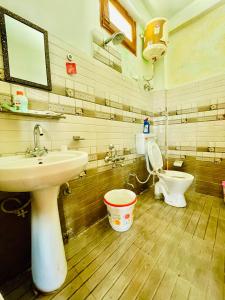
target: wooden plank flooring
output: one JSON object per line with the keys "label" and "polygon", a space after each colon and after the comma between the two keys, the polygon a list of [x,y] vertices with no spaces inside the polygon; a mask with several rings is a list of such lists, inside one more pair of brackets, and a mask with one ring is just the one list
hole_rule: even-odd
{"label": "wooden plank flooring", "polygon": [[200,300],[204,299],[215,300],[225,299],[224,269],[225,257],[225,206],[222,199],[192,192],[187,194],[187,208],[175,208],[167,205],[162,201],[154,200],[150,192],[140,195],[135,210],[135,218],[133,226],[128,232],[120,233],[113,231],[110,227],[107,219],[102,220],[74,239],[65,246],[68,263],[68,273],[66,281],[61,289],[52,294],[44,295],[34,295],[32,288],[32,282],[30,272],[26,272],[0,288],[2,293],[6,300],[15,300],[19,299],[28,300],[39,299],[43,300],[86,299],[90,300],[111,299],[130,300],[134,299],[145,300],[150,299],[165,300],[169,299],[178,300],[193,299]]}

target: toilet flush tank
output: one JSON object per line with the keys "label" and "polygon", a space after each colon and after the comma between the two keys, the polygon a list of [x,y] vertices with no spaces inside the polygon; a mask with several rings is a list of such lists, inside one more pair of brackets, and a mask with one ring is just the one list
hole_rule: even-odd
{"label": "toilet flush tank", "polygon": [[148,23],[147,23],[144,34],[144,45],[143,56],[146,60],[151,61],[149,60],[155,61],[165,54],[167,47],[168,40],[168,36],[167,19],[165,18],[154,18]]}
{"label": "toilet flush tank", "polygon": [[142,133],[138,133],[137,135],[136,133],[136,153],[142,155],[143,155],[147,152],[145,151],[147,142],[148,142],[153,139],[154,139],[155,141],[156,137],[153,133],[146,134]]}

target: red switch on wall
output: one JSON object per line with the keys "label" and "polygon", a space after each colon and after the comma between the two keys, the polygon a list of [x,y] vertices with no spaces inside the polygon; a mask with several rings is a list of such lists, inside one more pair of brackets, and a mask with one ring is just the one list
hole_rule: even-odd
{"label": "red switch on wall", "polygon": [[72,62],[66,62],[66,66],[67,74],[72,75],[77,74],[77,72],[76,63]]}

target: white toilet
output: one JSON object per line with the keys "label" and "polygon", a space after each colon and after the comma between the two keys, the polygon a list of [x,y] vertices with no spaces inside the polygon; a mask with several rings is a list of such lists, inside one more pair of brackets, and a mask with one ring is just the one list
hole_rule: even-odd
{"label": "white toilet", "polygon": [[155,185],[155,196],[160,197],[163,193],[164,201],[168,204],[172,206],[179,207],[186,207],[186,202],[184,194],[193,182],[194,178],[192,175],[184,172],[173,171],[169,170],[163,170],[163,161],[161,152],[158,146],[154,140],[150,140],[146,145],[146,160],[148,171],[150,172],[154,171],[158,176],[159,180]]}

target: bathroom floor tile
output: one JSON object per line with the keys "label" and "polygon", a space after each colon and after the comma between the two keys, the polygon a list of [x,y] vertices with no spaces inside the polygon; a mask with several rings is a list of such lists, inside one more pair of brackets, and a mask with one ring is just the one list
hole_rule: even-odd
{"label": "bathroom floor tile", "polygon": [[120,233],[112,230],[106,218],[96,224],[77,237],[69,241],[65,248],[68,261],[68,275],[64,284],[57,292],[46,295],[40,294],[34,295],[30,270],[0,288],[6,300],[21,299],[40,299],[44,300],[51,299],[120,299],[124,300],[141,299],[176,299],[180,300],[191,299],[223,299],[224,291],[225,233],[225,207],[222,199],[193,192],[187,193],[187,208],[177,208],[166,205],[164,202],[153,198],[152,192],[148,191],[139,196],[135,209],[134,224],[128,232]]}

